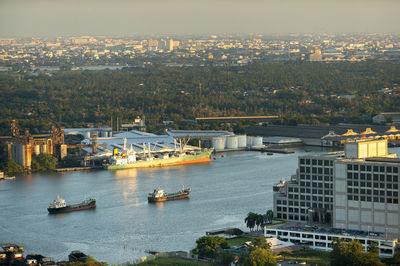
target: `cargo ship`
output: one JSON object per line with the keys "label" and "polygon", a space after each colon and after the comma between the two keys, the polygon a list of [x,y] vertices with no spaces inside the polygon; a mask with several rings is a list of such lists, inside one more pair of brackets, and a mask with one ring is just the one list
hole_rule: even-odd
{"label": "cargo ship", "polygon": [[57,199],[50,203],[50,206],[48,207],[48,211],[50,214],[63,213],[81,210],[96,208],[96,199],[91,198],[91,199],[84,200],[83,202],[75,204],[67,205],[65,201],[65,200],[58,196],[57,195]]}
{"label": "cargo ship", "polygon": [[152,203],[155,202],[163,202],[173,200],[185,199],[188,198],[191,190],[190,188],[183,188],[179,191],[174,193],[170,193],[170,194],[164,192],[164,190],[162,190],[159,188],[157,189],[156,189],[148,195],[148,202]]}
{"label": "cargo ship", "polygon": [[214,149],[208,149],[201,151],[178,151],[153,153],[151,152],[145,152],[138,154],[132,149],[128,150],[125,150],[121,153],[114,152],[114,155],[110,158],[108,163],[104,164],[103,167],[108,170],[113,170],[133,168],[157,167],[178,165],[191,164],[199,163],[210,162],[210,156]]}

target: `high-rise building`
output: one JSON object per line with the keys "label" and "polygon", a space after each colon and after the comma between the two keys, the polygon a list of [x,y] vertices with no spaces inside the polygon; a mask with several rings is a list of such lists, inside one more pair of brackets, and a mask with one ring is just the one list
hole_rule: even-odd
{"label": "high-rise building", "polygon": [[279,192],[274,194],[274,211],[277,218],[311,224],[324,224],[337,228],[379,232],[394,235],[400,235],[399,184],[399,177],[400,159],[394,154],[389,154],[386,140],[361,139],[345,142],[344,152],[337,152],[321,155],[299,156],[299,166],[295,175],[279,189]]}
{"label": "high-rise building", "polygon": [[169,39],[167,42],[167,50],[169,51],[173,51],[174,47],[174,43],[173,39]]}

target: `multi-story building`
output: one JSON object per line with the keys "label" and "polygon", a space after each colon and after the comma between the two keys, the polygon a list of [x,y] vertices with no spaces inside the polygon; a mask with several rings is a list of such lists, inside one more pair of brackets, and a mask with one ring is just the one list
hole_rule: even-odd
{"label": "multi-story building", "polygon": [[293,221],[323,224],[337,228],[378,232],[395,235],[400,234],[399,187],[399,176],[400,159],[396,158],[396,154],[389,154],[386,139],[376,140],[365,139],[346,142],[344,152],[339,152],[317,155],[303,156],[299,157],[299,166],[296,174],[283,186],[279,188],[279,192],[274,194],[274,211],[277,218]]}

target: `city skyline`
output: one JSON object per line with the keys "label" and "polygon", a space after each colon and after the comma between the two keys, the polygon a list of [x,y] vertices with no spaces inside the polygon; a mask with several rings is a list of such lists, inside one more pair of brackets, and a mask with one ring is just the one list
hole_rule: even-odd
{"label": "city skyline", "polygon": [[62,0],[58,1],[42,0],[29,1],[25,0],[1,0],[0,5],[0,37],[62,36],[98,35],[124,36],[158,34],[206,34],[239,33],[283,34],[312,32],[316,33],[333,32],[399,32],[400,17],[396,13],[400,8],[400,2],[388,0],[381,1],[371,0],[367,1],[355,0],[350,2],[329,0],[323,1],[308,0],[304,1],[295,1],[291,0],[279,1],[272,0],[262,1],[255,0],[247,1],[229,1],[223,0],[215,2],[209,0],[195,1],[171,0],[167,1],[153,0],[148,1],[136,0],[131,1],[125,0],[110,1],[106,0],[86,0],[82,1],[72,0]]}

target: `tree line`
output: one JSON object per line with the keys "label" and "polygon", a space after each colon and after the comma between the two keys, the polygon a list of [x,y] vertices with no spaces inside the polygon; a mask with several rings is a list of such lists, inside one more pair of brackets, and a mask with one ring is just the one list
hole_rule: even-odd
{"label": "tree line", "polygon": [[[59,71],[51,73],[10,72],[0,73],[0,134],[5,135],[9,130],[10,119],[18,119],[21,126],[30,128],[33,133],[47,131],[52,124],[69,127],[80,127],[89,122],[99,125],[110,125],[111,119],[128,122],[138,115],[145,115],[149,130],[159,130],[162,121],[171,120],[176,122],[176,127],[207,128],[210,124],[195,124],[191,122],[195,117],[210,116],[274,115],[280,115],[281,119],[276,123],[315,123],[362,122],[361,117],[375,114],[382,111],[400,111],[400,97],[377,92],[381,88],[392,88],[400,85],[400,66],[389,62],[370,61],[354,63],[282,62],[277,63],[260,61],[244,66],[211,66],[171,67],[155,64],[142,68],[126,68],[122,70],[76,71]],[[336,97],[353,94],[355,98]]]}

